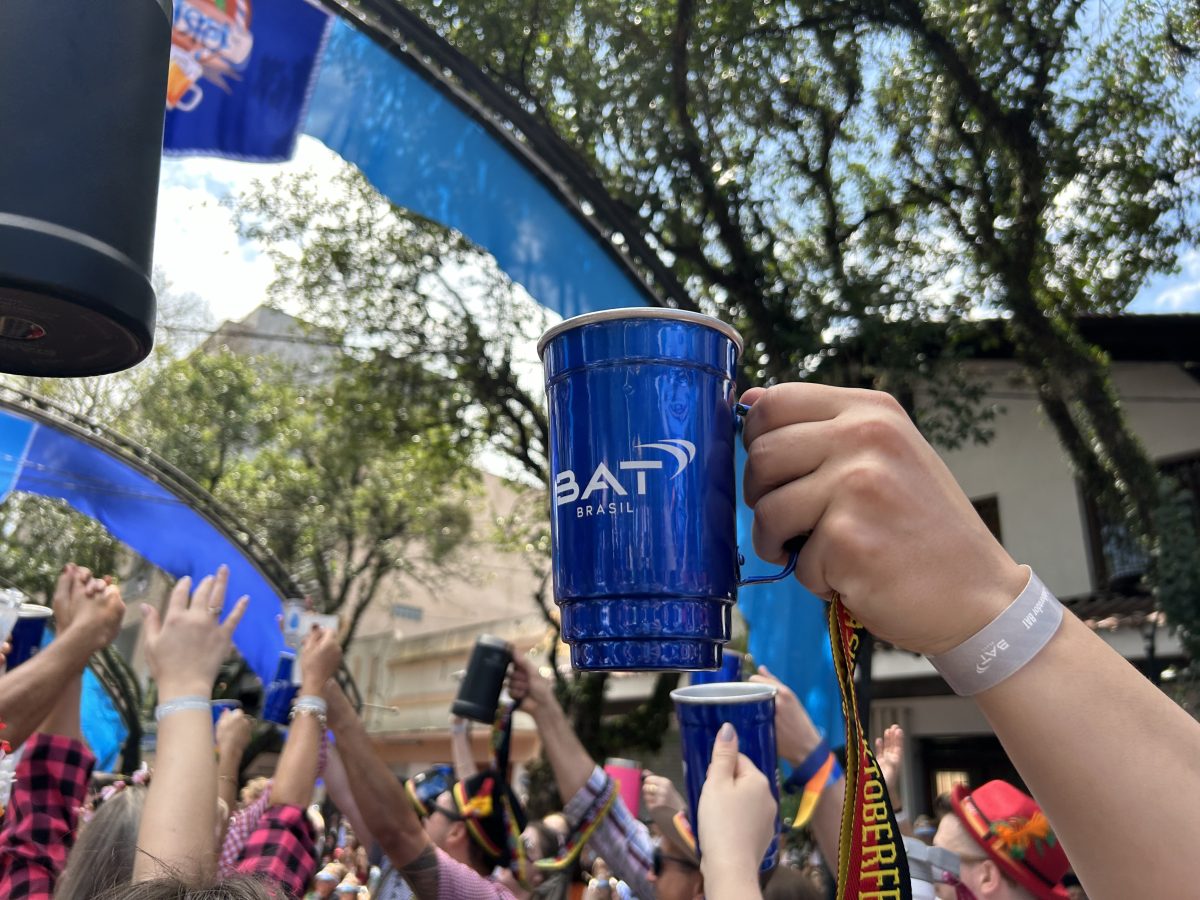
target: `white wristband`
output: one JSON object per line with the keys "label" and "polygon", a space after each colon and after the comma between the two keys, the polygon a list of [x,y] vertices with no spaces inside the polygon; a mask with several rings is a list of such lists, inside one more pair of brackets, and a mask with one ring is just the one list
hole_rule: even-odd
{"label": "white wristband", "polygon": [[161,703],[155,707],[155,719],[160,722],[166,717],[174,713],[191,710],[203,710],[211,712],[211,699],[194,694],[193,696],[183,696]]}
{"label": "white wristband", "polygon": [[953,649],[928,658],[957,695],[972,696],[1001,683],[1026,665],[1044,648],[1060,627],[1063,617],[1063,606],[1030,569],[1029,581],[1017,598],[991,622],[974,635]]}

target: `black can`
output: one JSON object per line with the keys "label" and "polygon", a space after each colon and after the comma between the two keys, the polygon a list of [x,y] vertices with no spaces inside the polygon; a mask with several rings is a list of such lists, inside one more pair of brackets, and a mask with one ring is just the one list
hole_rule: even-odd
{"label": "black can", "polygon": [[489,724],[495,719],[500,695],[512,656],[512,646],[501,638],[486,634],[479,637],[474,647],[456,699],[451,708],[453,715]]}

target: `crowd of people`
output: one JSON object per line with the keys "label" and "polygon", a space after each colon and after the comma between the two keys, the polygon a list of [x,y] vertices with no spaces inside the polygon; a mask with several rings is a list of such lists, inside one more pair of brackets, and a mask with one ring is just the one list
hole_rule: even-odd
{"label": "crowd of people", "polygon": [[[90,656],[115,640],[125,610],[119,586],[82,566],[67,564],[52,594],[56,638],[33,658],[0,677],[2,735],[21,755],[0,830],[0,897],[125,900],[344,897],[433,900],[618,900],[729,900],[823,897],[821,889],[789,859],[764,875],[759,866],[775,834],[776,802],[766,775],[738,750],[740,737],[729,723],[718,734],[692,830],[681,794],[668,779],[646,772],[641,788],[645,821],[623,802],[616,783],[586,751],[534,659],[517,657],[507,683],[511,702],[533,718],[562,804],[560,812],[531,821],[511,780],[502,714],[493,764],[477,770],[462,728],[457,728],[453,763],[402,783],[378,755],[357,712],[335,679],[342,657],[336,634],[314,627],[299,653],[300,681],[284,743],[270,779],[242,784],[240,766],[251,732],[243,712],[225,711],[213,729],[211,692],[249,598],[226,604],[227,570],[176,584],[162,610],[143,606],[145,656],[157,691],[157,744],[153,770],[119,778],[97,775],[80,727],[81,679]],[[1029,662],[974,696],[1034,796],[1001,781],[952,791],[939,819],[924,817],[907,830],[946,853],[934,874],[940,896],[961,900],[1044,900],[1082,896],[1081,880],[1093,898],[1196,896],[1188,852],[1200,834],[1190,801],[1200,794],[1200,726],[1069,614]],[[998,618],[1030,580],[984,527],[938,457],[886,395],[803,384],[748,394],[746,495],[755,512],[754,543],[763,559],[780,559],[793,535],[810,534],[797,570],[800,580],[821,596],[838,595],[867,629],[900,647],[940,658]],[[826,748],[795,695],[762,669],[752,680],[775,684],[778,756],[797,770]],[[846,779],[835,767],[807,823],[824,860],[838,860]],[[890,728],[875,747],[886,783],[893,786],[902,760],[903,735]],[[319,778],[337,815],[323,818],[311,808]]]}

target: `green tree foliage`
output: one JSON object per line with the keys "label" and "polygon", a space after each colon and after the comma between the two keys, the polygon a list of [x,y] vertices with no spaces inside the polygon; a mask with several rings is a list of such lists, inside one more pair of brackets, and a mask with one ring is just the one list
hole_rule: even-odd
{"label": "green tree foliage", "polygon": [[[978,417],[980,396],[961,393],[953,352],[977,315],[1001,316],[1049,419],[1089,491],[1124,519],[1152,557],[1160,600],[1177,624],[1200,635],[1200,593],[1195,536],[1163,535],[1159,475],[1124,419],[1104,353],[1081,338],[1075,322],[1082,313],[1123,311],[1151,274],[1172,271],[1180,248],[1195,240],[1200,126],[1195,101],[1196,19],[1194,3],[1110,4],[1077,0],[953,3],[924,0],[830,0],[731,2],[623,0],[582,4],[560,0],[418,0],[408,6],[501,88],[521,137],[581,186],[600,185],[608,201],[593,211],[614,242],[637,250],[647,276],[671,302],[696,305],[731,321],[748,336],[747,375],[755,381],[807,378],[886,388],[901,396],[933,375],[941,397],[959,399],[917,422],[946,446],[988,436]],[[645,235],[643,250],[626,235]]]}
{"label": "green tree foliage", "polygon": [[[171,363],[141,395],[134,431],[147,445],[210,490],[291,571],[313,587],[316,608],[344,616],[343,641],[349,644],[363,615],[385,579],[398,571],[425,578],[438,570],[471,529],[465,502],[474,481],[468,462],[474,448],[470,433],[457,426],[461,395],[423,369],[397,361],[385,368],[371,367],[328,346],[316,377],[272,357],[244,357],[222,348]],[[385,401],[382,379],[403,407],[400,411]]]}

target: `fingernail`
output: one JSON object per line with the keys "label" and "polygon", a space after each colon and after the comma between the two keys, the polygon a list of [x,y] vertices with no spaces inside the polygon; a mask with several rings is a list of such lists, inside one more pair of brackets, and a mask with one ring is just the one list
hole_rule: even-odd
{"label": "fingernail", "polygon": [[140,610],[143,616],[144,617],[149,615],[151,608],[149,605],[142,603],[144,604],[140,604]]}
{"label": "fingernail", "polygon": [[718,735],[718,740],[725,742],[729,742],[735,739],[736,733],[734,727],[731,723],[727,722],[721,726]]}

